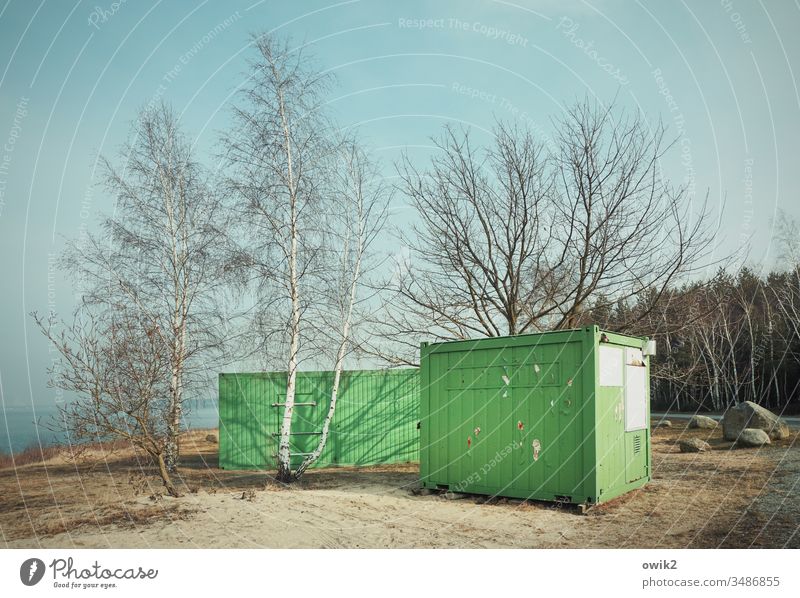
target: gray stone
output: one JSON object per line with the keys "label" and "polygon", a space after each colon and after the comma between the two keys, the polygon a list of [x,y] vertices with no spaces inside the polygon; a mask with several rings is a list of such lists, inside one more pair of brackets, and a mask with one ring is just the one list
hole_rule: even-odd
{"label": "gray stone", "polygon": [[705,441],[695,438],[690,438],[679,441],[680,452],[685,453],[689,453],[704,452],[711,449],[710,445]]}
{"label": "gray stone", "polygon": [[461,500],[469,498],[471,496],[468,494],[448,491],[441,495],[445,500]]}
{"label": "gray stone", "polygon": [[695,415],[690,419],[688,426],[690,428],[709,429],[713,429],[717,427],[717,421],[709,417],[700,415]]}
{"label": "gray stone", "polygon": [[765,431],[759,429],[747,428],[742,430],[735,445],[745,447],[760,447],[771,443],[769,436]]}
{"label": "gray stone", "polygon": [[759,429],[767,433],[772,440],[786,438],[789,434],[789,428],[778,416],[766,409],[750,401],[745,401],[727,410],[723,417],[723,435],[726,440],[737,440],[744,429]]}
{"label": "gray stone", "polygon": [[671,428],[673,424],[670,420],[662,420],[657,423],[655,427],[658,428]]}

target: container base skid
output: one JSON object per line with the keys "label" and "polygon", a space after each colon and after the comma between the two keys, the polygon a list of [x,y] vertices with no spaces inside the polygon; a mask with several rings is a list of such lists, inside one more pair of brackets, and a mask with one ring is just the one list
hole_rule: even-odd
{"label": "container base skid", "polygon": [[546,492],[538,493],[520,492],[512,490],[479,489],[475,488],[464,490],[452,489],[446,484],[427,483],[423,482],[420,487],[433,491],[456,492],[466,494],[528,500],[544,501],[561,503],[594,505],[608,502],[631,491],[642,487],[649,482],[650,478],[646,477],[617,488],[613,493],[607,493],[601,496],[599,500],[594,497],[580,497]]}
{"label": "container base skid", "polygon": [[650,480],[649,476],[643,478],[618,487],[611,492],[607,492],[598,497],[588,497],[565,495],[552,492],[538,492],[534,493],[519,491],[512,489],[484,489],[472,487],[468,490],[462,490],[457,487],[451,489],[450,485],[430,482],[421,482],[421,488],[432,492],[454,493],[502,498],[507,498],[564,504],[575,505],[582,514],[597,505],[609,502],[629,492],[645,486]]}

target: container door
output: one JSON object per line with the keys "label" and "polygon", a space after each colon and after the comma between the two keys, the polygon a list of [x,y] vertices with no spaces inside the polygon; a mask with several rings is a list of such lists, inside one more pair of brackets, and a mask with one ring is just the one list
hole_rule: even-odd
{"label": "container door", "polygon": [[568,496],[577,501],[583,484],[582,379],[581,342],[520,348],[516,360],[513,394],[515,408],[512,429],[515,458],[512,486],[517,493],[534,498],[551,500],[557,496]]}
{"label": "container door", "polygon": [[625,407],[626,481],[631,483],[647,476],[647,446],[648,438],[647,429],[648,401],[647,372],[641,350],[634,348],[625,348]]}

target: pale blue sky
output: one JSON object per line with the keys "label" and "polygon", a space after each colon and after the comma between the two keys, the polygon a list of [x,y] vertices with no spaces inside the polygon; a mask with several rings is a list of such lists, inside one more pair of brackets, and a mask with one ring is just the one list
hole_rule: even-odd
{"label": "pale blue sky", "polygon": [[[232,95],[245,78],[250,32],[272,30],[312,46],[321,67],[335,72],[338,82],[331,94],[331,107],[342,126],[357,126],[390,177],[392,163],[405,147],[415,160],[429,156],[429,138],[448,122],[472,126],[483,143],[494,118],[519,118],[546,137],[551,116],[557,116],[564,105],[586,95],[643,110],[652,121],[662,118],[680,140],[662,168],[675,181],[691,182],[699,199],[709,190],[710,201],[721,222],[720,248],[725,253],[752,237],[751,262],[760,268],[773,262],[772,218],[779,207],[797,214],[797,168],[800,163],[800,97],[794,71],[800,67],[800,4],[789,1],[700,0],[687,2],[597,0],[571,3],[553,0],[404,2],[357,0],[342,2],[188,2],[124,2],[114,11],[112,2],[0,1],[0,270],[4,287],[0,301],[0,388],[6,405],[52,404],[56,392],[45,387],[48,347],[26,314],[53,308],[67,316],[73,307],[69,283],[55,274],[48,289],[48,256],[60,250],[63,236],[73,237],[114,206],[96,184],[95,157],[115,154],[138,107],[161,95],[176,107],[203,156],[212,155],[218,131],[226,127]],[[408,217],[398,196],[394,219]]]}

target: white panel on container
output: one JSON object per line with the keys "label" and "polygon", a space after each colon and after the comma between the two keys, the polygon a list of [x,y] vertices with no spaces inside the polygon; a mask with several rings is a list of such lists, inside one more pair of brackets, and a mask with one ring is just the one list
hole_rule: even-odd
{"label": "white panel on container", "polygon": [[600,386],[623,386],[623,353],[621,348],[604,345],[599,345],[599,382]]}
{"label": "white panel on container", "polygon": [[626,432],[646,428],[647,405],[646,372],[646,367],[631,365],[625,365],[625,428]]}
{"label": "white panel on container", "polygon": [[625,365],[636,365],[643,366],[644,364],[642,350],[637,348],[625,347]]}

